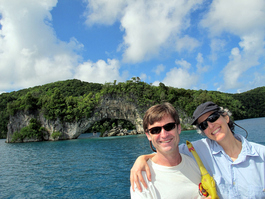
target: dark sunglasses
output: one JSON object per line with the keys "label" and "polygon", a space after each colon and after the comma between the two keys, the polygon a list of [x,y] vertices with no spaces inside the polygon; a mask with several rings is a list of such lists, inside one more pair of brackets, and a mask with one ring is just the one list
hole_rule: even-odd
{"label": "dark sunglasses", "polygon": [[212,113],[206,120],[205,120],[199,124],[198,123],[198,128],[203,131],[206,129],[207,129],[208,125],[207,121],[211,122],[212,123],[216,121],[218,118],[219,120],[220,114],[217,112]]}
{"label": "dark sunglasses", "polygon": [[167,131],[170,131],[175,128],[176,124],[175,122],[171,122],[173,123],[168,123],[163,126],[156,127],[150,128],[152,129],[148,129],[146,130],[152,134],[159,134],[161,132],[162,128]]}

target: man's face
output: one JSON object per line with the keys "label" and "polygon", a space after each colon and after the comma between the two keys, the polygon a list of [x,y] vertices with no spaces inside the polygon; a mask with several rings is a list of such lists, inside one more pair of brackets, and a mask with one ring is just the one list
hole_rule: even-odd
{"label": "man's face", "polygon": [[[150,132],[146,133],[147,137],[150,140],[148,141],[152,141],[153,146],[156,148],[157,152],[157,153],[168,154],[173,153],[178,151],[179,137],[180,132],[181,134],[181,125],[176,125],[174,126],[176,127],[169,131],[167,131],[163,128],[162,128],[160,133],[158,134],[151,134]],[[161,127],[169,123],[173,123],[175,122],[171,116],[170,115],[166,115],[159,121],[151,125],[148,125],[148,129],[150,129],[156,127]]]}

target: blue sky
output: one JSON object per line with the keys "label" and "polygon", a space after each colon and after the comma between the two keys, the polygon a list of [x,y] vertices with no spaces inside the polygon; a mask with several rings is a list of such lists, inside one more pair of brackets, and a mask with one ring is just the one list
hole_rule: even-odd
{"label": "blue sky", "polygon": [[12,91],[67,79],[79,79],[83,81],[101,83],[117,81],[124,82],[134,77],[139,77],[143,81],[157,86],[162,81],[165,85],[178,88],[211,90],[229,93],[239,93],[265,85],[265,0],[217,0],[213,1],[203,0],[111,0],[44,0],[40,1],[32,0],[0,0],[0,93]]}

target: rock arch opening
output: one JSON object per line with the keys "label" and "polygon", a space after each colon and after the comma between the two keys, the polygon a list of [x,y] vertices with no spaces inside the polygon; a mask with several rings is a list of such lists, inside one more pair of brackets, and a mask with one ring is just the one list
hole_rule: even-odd
{"label": "rock arch opening", "polygon": [[[104,133],[111,131],[113,129],[122,129],[123,131],[125,130],[129,132],[132,130],[136,130],[136,128],[135,126],[131,121],[123,119],[108,118],[104,118],[91,124],[91,126],[82,134],[87,134],[87,136],[97,136],[102,137]],[[82,135],[83,137],[86,135]]]}

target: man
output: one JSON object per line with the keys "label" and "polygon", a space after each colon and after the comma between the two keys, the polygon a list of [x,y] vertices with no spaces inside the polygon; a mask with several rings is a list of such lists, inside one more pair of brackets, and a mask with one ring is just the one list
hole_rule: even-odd
{"label": "man", "polygon": [[146,172],[143,172],[143,176],[148,184],[147,190],[142,185],[142,193],[137,188],[134,192],[131,187],[130,191],[132,199],[151,198],[153,199],[158,198],[171,199],[186,198],[184,199],[193,198],[201,198],[198,186],[200,182],[201,178],[200,172],[196,162],[191,158],[181,153],[180,155],[178,145],[180,140],[179,136],[181,132],[181,127],[178,114],[173,106],[169,103],[164,103],[153,106],[146,111],[143,121],[143,127],[152,149],[152,144],[156,149],[157,153],[147,162],[150,168],[152,178],[151,182],[147,180]]}

